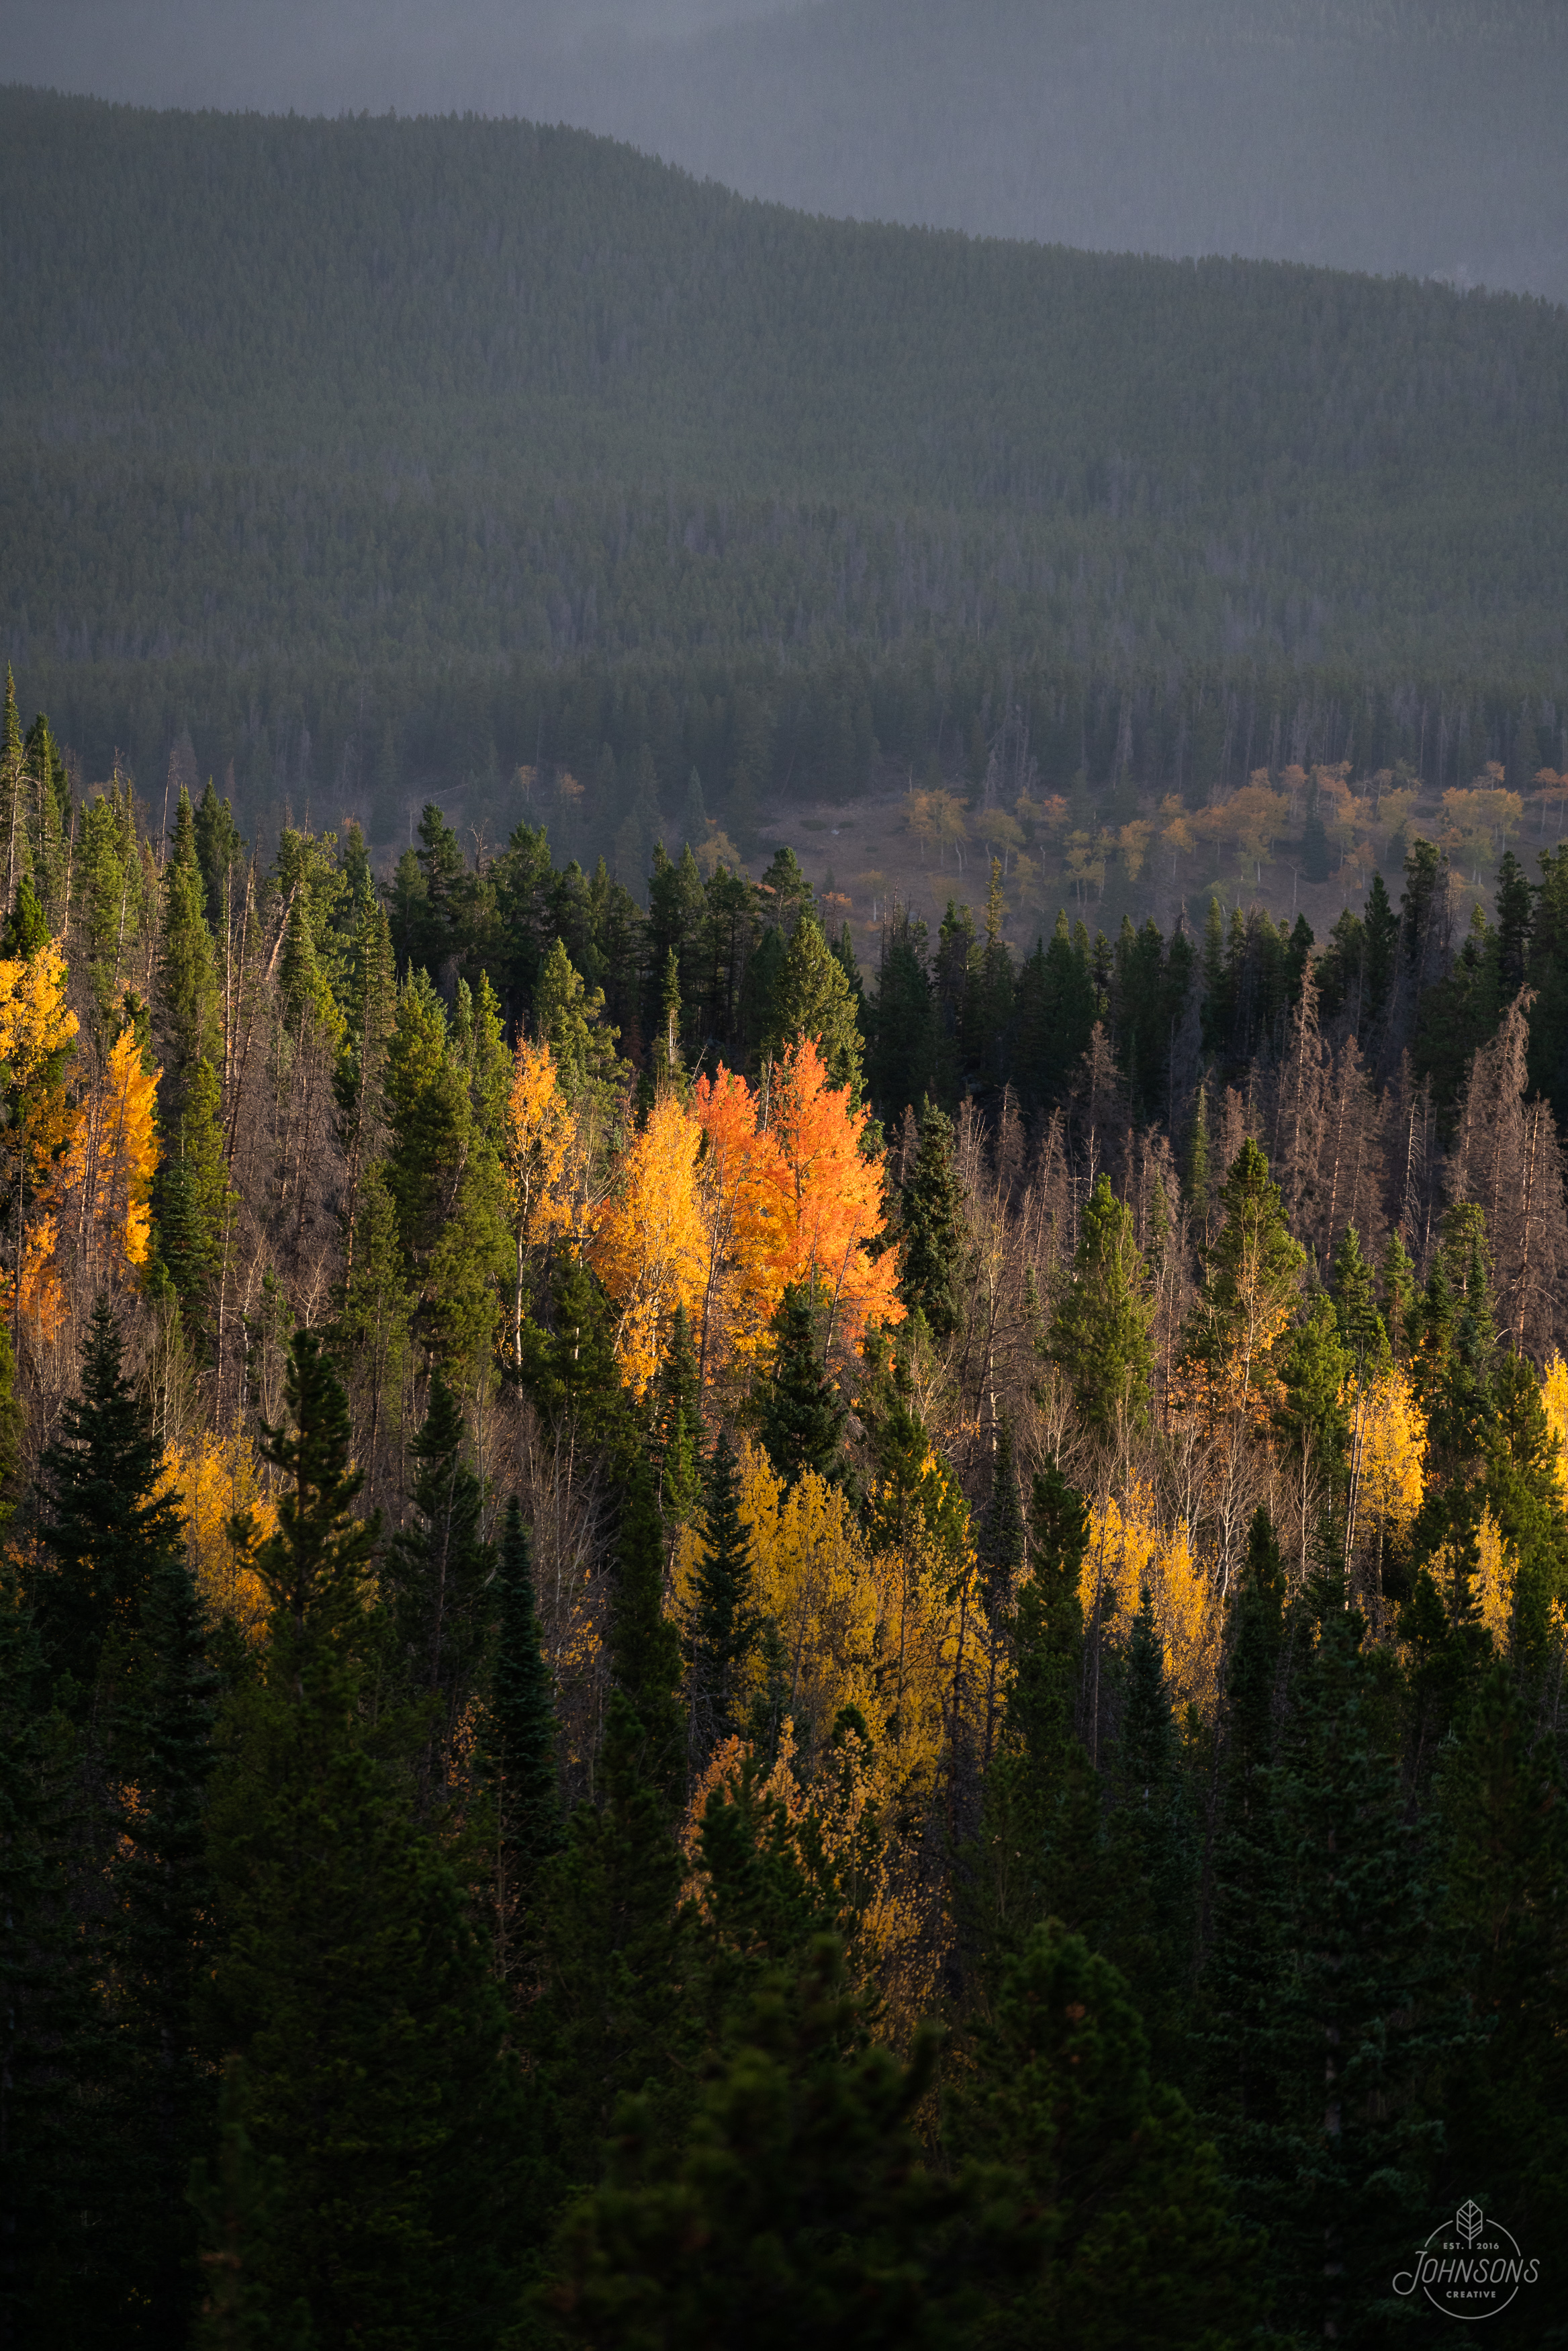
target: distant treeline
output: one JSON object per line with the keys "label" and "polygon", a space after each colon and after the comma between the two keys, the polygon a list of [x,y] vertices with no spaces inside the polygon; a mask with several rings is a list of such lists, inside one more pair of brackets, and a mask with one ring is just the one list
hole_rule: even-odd
{"label": "distant treeline", "polygon": [[968,758],[971,734],[1027,698],[1047,782],[1132,770],[1165,789],[1203,790],[1267,758],[1407,758],[1432,782],[1460,781],[1528,730],[1560,758],[1568,315],[1546,303],[1257,263],[1171,264],[814,219],[742,200],[585,134],[508,123],[294,120],[147,113],[14,90],[0,99],[0,193],[12,352],[0,434],[0,647],[95,775],[119,749],[145,774],[188,727],[201,769],[234,775],[249,821],[311,789],[402,797],[543,758],[589,769],[607,745],[623,769],[648,742],[667,792],[697,766],[716,811],[732,788],[854,789],[873,756]]}
{"label": "distant treeline", "polygon": [[[373,845],[409,841],[425,798],[469,787],[462,822],[487,821],[493,840],[545,814],[558,850],[612,862],[629,819],[648,834],[622,877],[637,887],[658,833],[701,841],[701,820],[715,819],[743,853],[768,798],[850,799],[892,771],[923,783],[933,763],[962,789],[978,789],[994,755],[1007,789],[1126,799],[1125,819],[1145,799],[1176,792],[1195,809],[1243,783],[1258,768],[1351,762],[1359,773],[1403,765],[1430,792],[1468,785],[1490,760],[1503,766],[1510,788],[1528,792],[1541,768],[1568,768],[1567,701],[1521,684],[1421,676],[1403,686],[1377,685],[1352,667],[1306,672],[1230,664],[1133,674],[1064,663],[1015,663],[986,642],[784,663],[769,657],[519,659],[486,672],[419,665],[367,673],[341,665],[26,663],[16,670],[22,707],[47,706],[79,785],[108,778],[117,762],[160,807],[172,748],[188,782],[213,778],[248,833],[273,841],[287,821],[357,818]],[[561,800],[563,775],[583,789]]]}

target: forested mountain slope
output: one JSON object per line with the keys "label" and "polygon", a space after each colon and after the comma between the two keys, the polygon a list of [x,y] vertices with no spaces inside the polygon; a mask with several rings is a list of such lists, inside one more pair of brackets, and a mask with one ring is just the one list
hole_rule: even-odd
{"label": "forested mountain slope", "polygon": [[481,121],[322,121],[141,113],[12,90],[0,106],[0,183],[12,358],[5,399],[2,632],[21,685],[100,772],[116,743],[146,766],[186,724],[203,768],[235,759],[241,792],[309,780],[298,742],[314,741],[317,781],[352,785],[383,747],[433,778],[552,750],[564,657],[599,681],[596,741],[616,741],[615,677],[660,678],[690,729],[660,786],[678,793],[716,697],[720,794],[745,755],[731,703],[746,664],[775,724],[781,674],[816,697],[874,701],[876,740],[924,756],[931,727],[908,690],[918,662],[970,718],[1023,670],[1156,685],[1178,732],[1219,676],[1332,673],[1342,691],[1412,695],[1444,669],[1490,693],[1493,731],[1559,681],[1568,317],[1541,303],[1263,265],[1119,259],[810,218],[741,199],[582,134]]}
{"label": "forested mountain slope", "polygon": [[817,211],[1117,250],[1250,255],[1568,295],[1568,194],[1557,155],[1568,83],[1568,24],[1555,0],[448,0],[437,17],[415,0],[252,0],[244,8],[181,0],[11,0],[6,70],[16,79],[141,104],[335,113],[475,111],[585,126],[753,194]]}
{"label": "forested mountain slope", "polygon": [[982,925],[952,907],[936,936],[895,911],[867,972],[785,848],[761,876],[656,854],[645,893],[560,860],[536,826],[473,858],[433,805],[384,893],[358,834],[290,826],[258,857],[212,786],[151,829],[124,784],[78,799],[43,718],[25,737],[10,695],[0,707],[0,831],[13,899],[0,944],[0,1868],[1,2330],[21,2351],[307,2341],[428,2351],[710,2343],[829,2346],[1072,2342],[1232,2351],[1260,2339],[1376,2344],[1418,2246],[1471,2197],[1529,2252],[1508,2344],[1539,2345],[1568,2220],[1568,1846],[1561,1797],[1568,1626],[1568,846],[1501,866],[1491,925],[1424,837],[1324,942],[1262,914],[1010,948],[996,862]]}

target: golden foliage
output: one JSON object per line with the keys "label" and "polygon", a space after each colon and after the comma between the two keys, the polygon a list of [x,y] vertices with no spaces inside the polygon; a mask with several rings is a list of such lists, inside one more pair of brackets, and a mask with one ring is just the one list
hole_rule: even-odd
{"label": "golden foliage", "polygon": [[1559,1471],[1568,1487],[1568,1364],[1555,1352],[1548,1362],[1542,1384],[1542,1401],[1549,1426],[1557,1448]]}
{"label": "golden foliage", "polygon": [[657,1372],[677,1304],[695,1314],[701,1305],[707,1257],[704,1228],[697,1196],[696,1161],[703,1133],[672,1090],[658,1096],[643,1131],[633,1140],[620,1161],[616,1189],[599,1215],[590,1246],[590,1258],[618,1312],[614,1341],[618,1363],[636,1396],[643,1396]]}
{"label": "golden foliage", "polygon": [[1475,1595],[1479,1612],[1500,1656],[1506,1654],[1511,1645],[1517,1560],[1488,1510],[1484,1509],[1476,1541],[1480,1562]]}
{"label": "golden foliage", "polygon": [[261,1642],[270,1607],[262,1581],[227,1536],[230,1517],[251,1513],[254,1531],[252,1551],[276,1531],[277,1505],[264,1492],[254,1449],[246,1436],[236,1431],[226,1437],[203,1429],[188,1447],[171,1447],[166,1454],[163,1491],[179,1497],[186,1521],[189,1565],[202,1597],[213,1616],[233,1618],[251,1644]]}
{"label": "golden foliage", "polygon": [[30,1329],[46,1341],[57,1335],[65,1315],[64,1293],[55,1264],[59,1224],[57,1206],[61,1164],[79,1126],[79,1113],[67,1096],[59,1066],[79,1030],[78,1018],[65,1004],[66,969],[59,944],[51,940],[28,960],[0,960],[0,1058],[12,1103],[5,1153],[24,1179],[26,1222],[19,1281],[21,1315]]}
{"label": "golden foliage", "polygon": [[54,1057],[72,1042],[78,1031],[78,1019],[65,1005],[66,970],[62,948],[52,939],[28,960],[0,959],[0,1061],[7,1065],[10,1084],[26,1090],[36,1084]]}
{"label": "golden foliage", "polygon": [[504,1163],[512,1216],[521,1248],[540,1247],[572,1230],[571,1194],[565,1179],[575,1131],[571,1110],[560,1089],[554,1052],[547,1042],[522,1037],[518,1044],[506,1110]]}
{"label": "golden foliage", "polygon": [[1091,1605],[1097,1582],[1114,1597],[1114,1635],[1123,1640],[1128,1635],[1145,1588],[1149,1590],[1161,1641],[1166,1673],[1178,1709],[1191,1702],[1208,1713],[1217,1700],[1221,1655],[1222,1613],[1215,1584],[1193,1548],[1188,1526],[1179,1520],[1168,1529],[1160,1523],[1152,1490],[1145,1481],[1134,1480],[1119,1498],[1108,1495],[1102,1509],[1090,1508],[1090,1539],[1082,1587],[1086,1608]]}
{"label": "golden foliage", "polygon": [[1428,1441],[1427,1425],[1406,1373],[1395,1365],[1363,1391],[1355,1405],[1360,1437],[1358,1505],[1386,1531],[1407,1528],[1419,1511],[1424,1491],[1424,1468]]}

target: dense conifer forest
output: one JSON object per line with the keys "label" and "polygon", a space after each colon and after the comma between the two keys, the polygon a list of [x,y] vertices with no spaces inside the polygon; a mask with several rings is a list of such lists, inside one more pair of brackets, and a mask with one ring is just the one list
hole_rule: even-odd
{"label": "dense conifer forest", "polygon": [[506,796],[518,767],[563,765],[591,790],[607,752],[627,802],[645,746],[671,830],[694,766],[714,815],[743,851],[755,796],[862,789],[882,768],[957,774],[1015,705],[1024,713],[1047,790],[1115,784],[1202,801],[1264,761],[1412,763],[1430,788],[1467,787],[1483,763],[1565,766],[1561,559],[1568,462],[1568,322],[1558,306],[1277,264],[1109,256],[815,218],[742,199],[586,134],[505,122],[291,120],[145,112],[12,89],[0,95],[0,190],[10,359],[0,414],[0,650],[93,779],[119,755],[147,788],[184,731],[253,837],[274,839],[291,810],[356,808],[371,843],[406,839],[425,797],[473,778]]}
{"label": "dense conifer forest", "polygon": [[[809,219],[741,200],[584,135],[511,124],[155,116],[12,90],[0,95],[8,351],[0,482],[0,2346],[250,2351],[1069,2345],[1083,2351],[1440,2341],[1441,2260],[1516,2262],[1490,2342],[1568,2341],[1568,1855],[1562,1782],[1568,1628],[1568,778],[1561,587],[1568,321],[1549,305],[1273,266],[1113,259]],[[892,778],[932,904],[819,885],[763,812]]]}
{"label": "dense conifer forest", "polygon": [[384,890],[359,834],[288,826],[259,858],[216,789],[174,783],[166,826],[122,778],[80,799],[42,716],[26,729],[8,692],[0,789],[11,911],[2,942],[5,1537],[0,1634],[0,2325],[6,2345],[1142,2345],[1433,2340],[1417,2249],[1466,2205],[1508,2229],[1521,2266],[1497,2342],[1559,2340],[1568,1956],[1560,1704],[1568,1637],[1568,1229],[1559,1122],[1568,1091],[1568,849],[1501,860],[1490,919],[1422,835],[1326,940],[1257,909],[1107,937],[1064,916],[1023,956],[1002,935],[1002,868],[932,935],[895,904],[869,969],[785,849],[753,880],[714,844],[654,849],[640,896],[525,824],[476,863],[434,802]]}

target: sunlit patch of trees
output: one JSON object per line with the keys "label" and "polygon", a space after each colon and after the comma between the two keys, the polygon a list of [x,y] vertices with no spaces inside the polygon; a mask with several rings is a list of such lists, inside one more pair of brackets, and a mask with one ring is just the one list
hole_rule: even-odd
{"label": "sunlit patch of trees", "polygon": [[[955,902],[935,939],[894,908],[869,981],[784,850],[755,882],[729,859],[653,856],[646,909],[605,871],[555,864],[542,828],[470,860],[433,805],[390,892],[377,890],[360,836],[288,828],[264,863],[215,790],[174,793],[166,832],[121,780],[79,803],[41,720],[27,737],[7,697],[1,811],[15,879],[0,956],[3,1543],[0,1822],[0,2312],[17,2342],[667,2343],[688,2340],[1241,2344],[1258,2327],[1370,2341],[1401,2254],[1468,2193],[1545,2250],[1563,2220],[1568,1901],[1558,1755],[1568,1619],[1568,1222],[1562,1140],[1564,853],[1500,862],[1494,906],[1456,946],[1446,848],[1413,838],[1396,910],[1381,880],[1327,945],[1257,910],[1106,940],[1066,920],[1017,961],[1003,935],[999,854],[980,922]],[[1258,838],[1306,774],[1247,804]]]}

